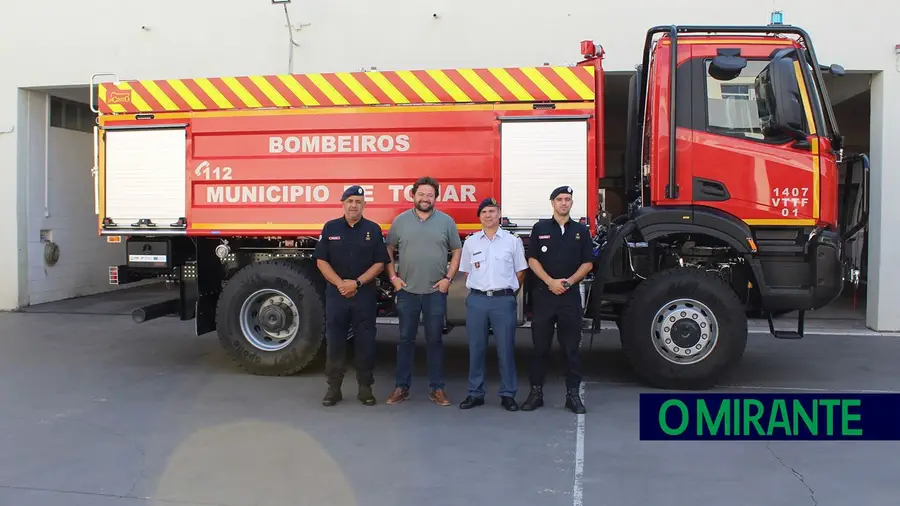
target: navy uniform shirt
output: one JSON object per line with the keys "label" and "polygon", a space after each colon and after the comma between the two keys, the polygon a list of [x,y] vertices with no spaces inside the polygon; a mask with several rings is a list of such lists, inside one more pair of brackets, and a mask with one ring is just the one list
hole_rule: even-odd
{"label": "navy uniform shirt", "polygon": [[[529,240],[527,256],[538,260],[545,271],[554,279],[565,279],[575,274],[582,264],[593,261],[593,243],[588,230],[586,226],[570,219],[562,228],[553,218],[540,220],[533,226]],[[550,293],[545,283],[538,281],[537,289]]]}
{"label": "navy uniform shirt", "polygon": [[[322,235],[315,248],[314,257],[328,262],[341,278],[355,280],[363,274],[373,265],[380,262],[385,263],[391,261],[387,251],[381,227],[373,221],[363,218],[351,227],[344,216],[326,222],[322,230]],[[370,282],[358,290],[374,291],[374,284]],[[328,289],[337,293],[336,288],[328,282]]]}

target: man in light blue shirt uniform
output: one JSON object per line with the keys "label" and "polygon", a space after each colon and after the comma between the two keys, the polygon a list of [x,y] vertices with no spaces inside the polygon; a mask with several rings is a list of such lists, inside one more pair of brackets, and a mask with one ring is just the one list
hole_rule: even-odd
{"label": "man in light blue shirt uniform", "polygon": [[460,404],[460,409],[468,409],[484,404],[485,360],[489,326],[493,329],[498,351],[501,382],[499,392],[502,406],[510,412],[520,409],[515,400],[517,390],[516,369],[514,355],[517,320],[517,295],[528,267],[521,239],[500,227],[500,207],[494,198],[486,198],[479,204],[478,213],[483,229],[467,238],[463,245],[459,270],[466,273],[466,285],[470,291],[466,300],[466,324],[469,346],[470,363],[467,398]]}

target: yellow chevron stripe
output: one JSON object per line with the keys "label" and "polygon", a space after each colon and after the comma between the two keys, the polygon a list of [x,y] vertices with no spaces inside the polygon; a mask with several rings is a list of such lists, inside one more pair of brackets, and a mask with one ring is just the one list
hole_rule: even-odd
{"label": "yellow chevron stripe", "polygon": [[140,82],[160,105],[167,110],[177,110],[178,108],[174,102],[164,93],[154,81],[146,80],[141,80]]}
{"label": "yellow chevron stripe", "polygon": [[321,74],[307,74],[308,78],[336,105],[348,105],[349,103],[334,87],[329,84]]}
{"label": "yellow chevron stripe", "polygon": [[573,72],[572,70],[566,67],[554,67],[554,71],[582,98],[586,100],[592,99],[594,95],[590,88],[583,83]]}
{"label": "yellow chevron stripe", "polygon": [[420,98],[426,102],[431,103],[439,103],[440,101],[430,90],[409,71],[397,71],[396,74],[419,95]]}
{"label": "yellow chevron stripe", "polygon": [[249,78],[276,106],[283,107],[289,107],[290,103],[273,87],[265,77],[261,76],[250,76]]}
{"label": "yellow chevron stripe", "polygon": [[261,107],[261,105],[249,91],[245,89],[235,77],[225,77],[221,79],[244,103],[248,107]]}
{"label": "yellow chevron stripe", "polygon": [[216,104],[219,108],[235,108],[228,99],[224,97],[212,83],[207,78],[198,78],[194,80],[198,85]]}
{"label": "yellow chevron stripe", "polygon": [[364,88],[354,76],[346,72],[341,72],[334,74],[365,104],[375,104],[379,102],[369,91]]}
{"label": "yellow chevron stripe", "polygon": [[457,69],[461,76],[481,94],[487,101],[500,101],[501,97],[472,69]]}
{"label": "yellow chevron stripe", "polygon": [[316,106],[320,105],[318,101],[291,75],[279,75],[278,77],[282,82],[304,105],[311,106]]}
{"label": "yellow chevron stripe", "polygon": [[584,66],[580,67],[586,69],[589,74],[593,77],[595,74],[595,67],[591,66]]}
{"label": "yellow chevron stripe", "polygon": [[505,69],[501,68],[490,68],[489,70],[517,99],[530,101],[534,99],[520,84],[513,79]]}
{"label": "yellow chevron stripe", "polygon": [[131,101],[140,112],[148,112],[152,110],[152,109],[149,105],[128,82],[121,82],[121,85],[123,88],[131,91]]}
{"label": "yellow chevron stripe", "polygon": [[441,70],[434,69],[436,70],[428,70],[427,72],[436,82],[440,86],[457,102],[471,102],[472,100]]}
{"label": "yellow chevron stripe", "polygon": [[172,79],[167,81],[168,83],[179,96],[188,104],[190,108],[198,110],[204,110],[207,108],[182,81],[178,79]]}
{"label": "yellow chevron stripe", "polygon": [[403,95],[397,88],[390,83],[382,73],[378,72],[366,72],[365,75],[382,91],[395,103],[400,104],[408,104],[409,102],[408,98]]}
{"label": "yellow chevron stripe", "polygon": [[522,72],[552,100],[565,100],[566,97],[548,80],[535,68],[531,67],[526,68],[521,68]]}

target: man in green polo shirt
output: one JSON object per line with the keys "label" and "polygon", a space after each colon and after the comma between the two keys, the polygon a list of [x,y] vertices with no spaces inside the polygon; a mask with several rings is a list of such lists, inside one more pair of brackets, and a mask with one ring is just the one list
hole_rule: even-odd
{"label": "man in green polo shirt", "polygon": [[423,320],[426,342],[427,364],[432,401],[441,406],[452,405],[444,391],[443,368],[444,364],[442,335],[445,321],[447,294],[452,279],[458,270],[462,245],[456,224],[450,216],[434,208],[439,191],[439,183],[429,176],[417,179],[412,188],[414,207],[398,215],[392,222],[387,239],[389,256],[393,259],[394,250],[399,250],[398,269],[392,262],[387,265],[387,272],[397,293],[397,308],[399,319],[400,342],[397,351],[395,389],[387,400],[387,404],[395,404],[408,399],[416,338],[421,314]]}

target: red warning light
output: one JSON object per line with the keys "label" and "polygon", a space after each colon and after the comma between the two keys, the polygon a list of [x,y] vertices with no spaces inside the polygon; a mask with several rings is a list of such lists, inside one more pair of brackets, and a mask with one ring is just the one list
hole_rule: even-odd
{"label": "red warning light", "polygon": [[585,57],[590,57],[596,55],[596,47],[593,41],[587,40],[583,40],[581,43],[581,54]]}

